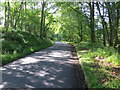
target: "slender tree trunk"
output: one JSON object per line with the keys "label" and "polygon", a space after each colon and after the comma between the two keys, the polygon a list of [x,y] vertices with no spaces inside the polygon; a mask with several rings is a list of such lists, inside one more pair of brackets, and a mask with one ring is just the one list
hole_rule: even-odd
{"label": "slender tree trunk", "polygon": [[[104,12],[105,14],[104,9],[104,4],[103,7],[103,17],[102,21],[103,29],[103,45],[106,46],[106,35],[105,26],[104,21],[105,23],[104,16]],[[106,27],[106,29],[107,29],[107,28]]]}
{"label": "slender tree trunk", "polygon": [[[13,13],[11,15],[11,27],[14,28],[15,20],[16,12],[16,8],[14,6],[13,11]],[[16,4],[16,3],[17,2],[13,3]]]}
{"label": "slender tree trunk", "polygon": [[20,17],[22,17],[18,19],[20,19],[18,24],[19,24],[20,29],[22,32],[23,28],[23,19],[22,21],[23,17],[22,18],[23,14],[24,13],[20,13]]}
{"label": "slender tree trunk", "polygon": [[44,26],[44,14],[45,2],[43,0],[42,7],[41,17],[40,30],[40,38],[44,37],[43,36],[43,32],[44,28],[43,24]]}
{"label": "slender tree trunk", "polygon": [[10,25],[10,2],[8,0],[8,29]]}
{"label": "slender tree trunk", "polygon": [[[5,2],[5,29],[6,29],[6,33],[8,32],[8,28],[9,28],[9,22],[10,22],[9,17],[10,17],[10,4],[9,1],[7,3]],[[6,5],[7,4],[7,5]]]}
{"label": "slender tree trunk", "polygon": [[83,40],[82,29],[83,28],[82,25],[82,21],[81,24],[81,43]]}
{"label": "slender tree trunk", "polygon": [[[36,35],[36,24],[35,22],[33,26],[34,28],[34,35]],[[36,3],[34,1],[34,10],[36,10],[35,5],[36,7]],[[36,19],[36,14],[34,18]]]}
{"label": "slender tree trunk", "polygon": [[119,44],[120,44],[119,40],[118,39],[118,33],[119,21],[120,17],[119,16],[120,13],[118,8],[117,7],[116,17],[115,21],[116,19],[115,28],[115,42],[114,47],[118,46],[116,45]]}
{"label": "slender tree trunk", "polygon": [[23,2],[21,2],[18,14],[18,16],[15,22],[14,28],[15,30],[20,17],[20,14],[22,7]]}
{"label": "slender tree trunk", "polygon": [[7,2],[5,2],[5,23],[4,23],[6,34],[8,32],[7,21]]}
{"label": "slender tree trunk", "polygon": [[44,11],[44,15],[43,24],[43,35],[44,39],[46,36],[46,32],[45,21],[45,16],[46,18],[45,13]]}
{"label": "slender tree trunk", "polygon": [[[102,17],[102,14],[101,14],[98,2],[97,1],[96,5],[99,12],[99,14],[102,20],[103,32],[103,45],[106,46],[106,34],[105,29],[108,29],[104,27],[107,27],[105,26],[106,24],[105,25],[104,14]],[[103,8],[103,15],[104,13],[104,6]]]}
{"label": "slender tree trunk", "polygon": [[26,2],[23,4],[25,4],[24,9],[25,7],[24,12],[25,16],[24,17],[24,26],[26,32],[26,24],[27,20],[26,22],[27,11],[26,6]]}
{"label": "slender tree trunk", "polygon": [[94,2],[90,3],[89,2],[90,10],[90,26],[91,34],[90,32],[91,36],[91,42],[94,43],[95,43],[95,35],[94,22]]}
{"label": "slender tree trunk", "polygon": [[113,17],[115,17],[111,14],[113,14],[110,3],[105,4],[107,5],[108,9],[108,15],[110,28],[110,40],[109,45],[112,46],[113,46],[113,30],[114,28],[112,22],[113,24],[112,20],[113,22]]}

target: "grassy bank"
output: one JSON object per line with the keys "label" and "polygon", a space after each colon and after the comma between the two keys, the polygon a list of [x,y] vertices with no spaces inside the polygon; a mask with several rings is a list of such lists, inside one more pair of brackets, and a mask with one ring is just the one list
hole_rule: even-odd
{"label": "grassy bank", "polygon": [[89,88],[120,88],[120,54],[116,53],[118,52],[112,48],[108,47],[105,47],[100,44],[91,44],[86,42],[82,42],[78,44],[74,44],[77,50],[77,53],[79,57],[79,59],[83,66],[83,68],[87,77],[89,85],[88,84]]}
{"label": "grassy bank", "polygon": [[35,35],[25,32],[21,31],[15,31],[17,32],[13,31],[15,32],[9,32],[6,34],[3,33],[2,36],[2,40],[1,38],[2,46],[1,44],[2,49],[2,53],[1,55],[2,61],[2,65],[8,64],[9,63],[17,59],[25,56],[39,50],[44,49],[48,47],[53,45],[53,42],[51,40],[47,39],[40,39],[40,38],[35,36]]}

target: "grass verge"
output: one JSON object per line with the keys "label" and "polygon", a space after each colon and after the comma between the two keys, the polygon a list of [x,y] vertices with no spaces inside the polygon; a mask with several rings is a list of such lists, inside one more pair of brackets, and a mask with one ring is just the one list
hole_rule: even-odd
{"label": "grass verge", "polygon": [[112,48],[108,47],[104,47],[100,44],[91,44],[86,42],[82,42],[78,44],[74,44],[75,48],[76,46],[78,57],[79,55],[79,59],[83,66],[83,68],[87,77],[89,85],[87,86],[90,88],[120,88],[120,54],[119,54]]}

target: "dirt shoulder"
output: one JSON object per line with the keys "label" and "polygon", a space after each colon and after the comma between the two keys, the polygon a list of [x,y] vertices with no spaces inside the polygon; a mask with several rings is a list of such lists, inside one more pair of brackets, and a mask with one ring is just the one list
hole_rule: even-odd
{"label": "dirt shoulder", "polygon": [[77,55],[75,47],[72,45],[71,44],[71,48],[72,56],[74,60],[74,71],[75,77],[77,81],[77,87],[80,88],[88,88],[87,81],[86,83],[84,72],[82,66],[82,65],[79,61],[79,59]]}

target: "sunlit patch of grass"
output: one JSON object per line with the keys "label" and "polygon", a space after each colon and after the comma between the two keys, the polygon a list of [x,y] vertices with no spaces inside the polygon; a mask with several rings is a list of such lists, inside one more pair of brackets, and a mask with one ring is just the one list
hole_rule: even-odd
{"label": "sunlit patch of grass", "polygon": [[89,88],[99,88],[103,86],[99,86],[101,85],[97,82],[99,82],[98,79],[99,78],[97,74],[92,74],[95,73],[96,73],[96,68],[91,68],[91,64],[90,61],[84,60],[80,61],[82,62],[85,73],[87,75],[88,81],[89,85],[88,83]]}
{"label": "sunlit patch of grass", "polygon": [[[80,43],[75,45],[77,49],[77,52],[79,56],[81,63],[82,61],[83,68],[88,79],[89,84],[89,88],[120,88],[120,66],[119,68],[120,64],[120,54],[117,53],[113,48],[100,46],[99,44],[99,46],[95,45],[95,44],[93,45],[92,45],[88,43],[83,44]],[[85,44],[87,48],[85,50]],[[94,48],[94,45],[96,46]]]}
{"label": "sunlit patch of grass", "polygon": [[112,62],[113,66],[119,66],[120,64],[120,55],[118,54],[114,54],[106,58],[105,62],[109,63]]}

